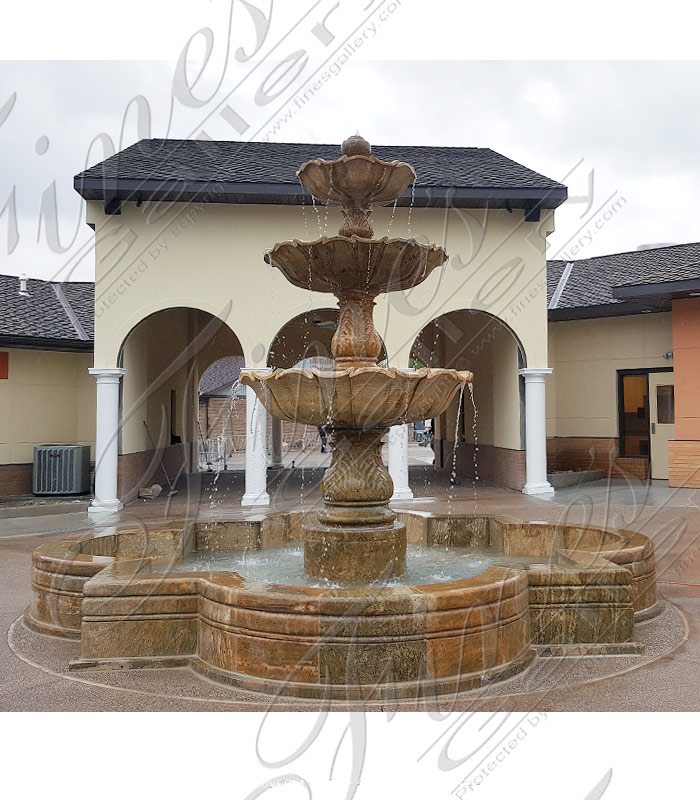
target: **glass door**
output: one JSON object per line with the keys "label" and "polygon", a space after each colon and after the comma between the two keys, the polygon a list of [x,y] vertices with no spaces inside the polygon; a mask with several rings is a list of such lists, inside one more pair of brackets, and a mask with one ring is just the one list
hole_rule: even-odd
{"label": "glass door", "polygon": [[669,475],[668,458],[668,441],[674,439],[675,419],[674,376],[672,372],[649,372],[649,407],[650,431],[651,477],[655,479],[668,479]]}

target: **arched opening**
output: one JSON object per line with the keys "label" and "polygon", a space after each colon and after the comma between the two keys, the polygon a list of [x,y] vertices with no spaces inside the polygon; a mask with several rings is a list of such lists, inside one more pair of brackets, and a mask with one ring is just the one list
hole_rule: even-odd
{"label": "arched opening", "polygon": [[120,349],[119,364],[127,370],[122,382],[119,475],[119,496],[126,501],[135,496],[139,489],[157,482],[166,487],[173,485],[180,475],[197,471],[201,439],[200,376],[205,374],[210,366],[226,357],[244,358],[241,342],[224,321],[204,311],[187,307],[176,307],[158,311],[142,320],[126,336]]}
{"label": "arched opening", "polygon": [[201,376],[199,383],[198,398],[198,432],[199,436],[198,459],[198,468],[200,472],[218,472],[242,467],[242,454],[245,450],[246,436],[245,386],[240,383],[240,372],[246,364],[242,354],[219,359],[209,366]]}
{"label": "arched opening", "polygon": [[[331,369],[334,365],[331,350],[331,341],[338,325],[339,313],[337,308],[323,308],[308,311],[296,316],[283,325],[274,337],[268,352],[268,365],[274,369],[307,368]],[[269,434],[272,435],[272,427],[277,424],[280,450],[277,459],[279,464],[293,461],[301,465],[319,460],[314,454],[325,455],[326,449],[325,432],[296,422],[274,420],[268,418]],[[319,461],[325,465],[329,458],[325,457]]]}
{"label": "arched opening", "polygon": [[473,406],[470,392],[465,392],[463,398],[456,397],[446,412],[426,426],[432,433],[436,468],[455,470],[457,479],[476,479],[520,490],[525,481],[524,422],[524,391],[518,370],[525,366],[525,353],[518,339],[505,322],[484,312],[464,309],[450,312],[436,318],[423,328],[414,342],[411,353],[411,366],[428,366],[473,371]]}
{"label": "arched opening", "polygon": [[331,341],[338,325],[339,315],[338,309],[324,308],[305,312],[293,318],[282,326],[273,339],[268,352],[268,365],[273,368],[287,369],[297,366],[317,366],[321,368],[332,366]]}

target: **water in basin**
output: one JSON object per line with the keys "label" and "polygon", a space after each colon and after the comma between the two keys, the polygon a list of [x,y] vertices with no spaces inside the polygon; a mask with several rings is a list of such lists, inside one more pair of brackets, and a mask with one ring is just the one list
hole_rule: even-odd
{"label": "water in basin", "polygon": [[[302,544],[291,544],[280,547],[259,551],[194,551],[176,563],[154,566],[153,572],[231,571],[249,579],[275,584],[328,588],[352,587],[358,585],[309,577],[304,574],[304,553]],[[377,586],[412,585],[449,582],[477,576],[493,565],[519,568],[535,562],[535,558],[531,556],[509,556],[490,548],[466,547],[427,547],[407,545],[406,572],[399,577],[368,584]]]}

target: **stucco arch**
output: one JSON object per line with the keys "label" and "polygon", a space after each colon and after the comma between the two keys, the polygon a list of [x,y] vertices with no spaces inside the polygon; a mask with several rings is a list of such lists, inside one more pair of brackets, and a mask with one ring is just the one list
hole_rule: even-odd
{"label": "stucco arch", "polygon": [[[476,323],[476,330],[466,331],[462,328],[454,332],[455,336],[460,334],[464,337],[458,344],[467,352],[471,349],[483,347],[489,340],[489,330],[497,328],[508,334],[513,340],[518,349],[520,368],[527,367],[527,353],[519,336],[511,326],[500,317],[487,311],[480,309],[459,307],[441,313],[429,321],[417,334],[411,347],[411,354],[415,359],[414,352],[416,343],[428,328],[435,325],[443,325],[443,332],[449,338],[450,334],[449,323],[456,315],[462,314],[469,315]],[[463,369],[472,369],[466,362],[454,368]],[[446,364],[433,363],[429,366],[446,366]]]}
{"label": "stucco arch", "polygon": [[153,317],[160,312],[177,309],[186,309],[203,312],[213,318],[217,319],[231,331],[238,341],[244,354],[253,347],[244,331],[234,331],[231,301],[227,301],[222,305],[216,306],[205,299],[194,297],[163,297],[150,303],[140,306],[128,316],[118,317],[119,305],[114,306],[114,310],[100,312],[99,307],[96,312],[96,325],[100,334],[95,341],[95,365],[101,367],[111,367],[118,366],[125,342],[138,326],[146,320]]}
{"label": "stucco arch", "polygon": [[121,425],[123,454],[147,450],[155,443],[161,448],[177,442],[192,443],[197,439],[197,411],[199,378],[209,365],[227,355],[243,355],[243,347],[239,338],[226,322],[219,317],[193,306],[181,305],[160,309],[142,318],[127,334],[121,344],[116,359],[117,365],[125,368],[126,372],[122,382]]}
{"label": "stucco arch", "polygon": [[475,459],[478,474],[485,480],[519,489],[524,479],[524,393],[519,371],[526,365],[526,354],[519,337],[501,318],[480,310],[462,308],[437,316],[420,331],[411,348],[412,365],[469,370],[473,373],[472,395],[465,393],[460,408],[460,398],[456,397],[445,413],[435,420],[435,464],[452,469],[454,442],[458,442],[456,465],[458,476],[473,478]]}

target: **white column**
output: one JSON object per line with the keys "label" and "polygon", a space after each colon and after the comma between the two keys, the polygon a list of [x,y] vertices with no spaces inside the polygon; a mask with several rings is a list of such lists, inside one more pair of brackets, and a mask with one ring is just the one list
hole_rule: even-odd
{"label": "white column", "polygon": [[96,377],[97,387],[95,464],[95,496],[88,510],[90,515],[115,513],[124,507],[117,496],[118,445],[119,421],[119,397],[120,379],[127,371],[120,368],[90,368],[88,372]]}
{"label": "white column", "polygon": [[271,451],[271,466],[279,468],[283,466],[282,451],[282,421],[274,416],[271,421],[272,444]]}
{"label": "white column", "polygon": [[267,477],[267,414],[266,409],[250,386],[246,386],[246,449],[245,472],[245,492],[241,501],[242,506],[269,505],[271,501],[266,489]]}
{"label": "white column", "polygon": [[392,500],[404,500],[413,498],[413,494],[409,486],[408,451],[408,428],[405,424],[390,427],[388,442],[388,470],[394,484]]}
{"label": "white column", "polygon": [[519,374],[525,378],[526,468],[526,482],[522,492],[529,495],[546,494],[555,491],[547,479],[546,420],[545,391],[545,377],[553,372],[550,368],[526,368],[519,370]]}

